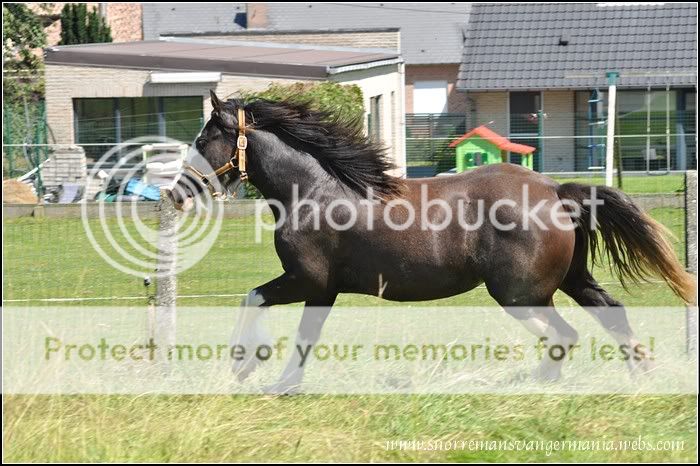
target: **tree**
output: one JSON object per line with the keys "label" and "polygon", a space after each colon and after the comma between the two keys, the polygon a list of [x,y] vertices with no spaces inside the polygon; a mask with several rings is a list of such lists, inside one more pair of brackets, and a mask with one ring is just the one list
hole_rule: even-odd
{"label": "tree", "polygon": [[96,8],[92,8],[89,12],[86,4],[66,4],[63,8],[61,15],[61,36],[60,45],[70,45],[92,43],[99,43],[112,42],[111,30],[104,18],[98,12]]}
{"label": "tree", "polygon": [[44,83],[42,74],[43,66],[40,58],[41,54],[36,50],[46,46],[46,35],[39,17],[24,4],[18,3],[4,3],[3,8],[3,61],[4,65],[3,86],[3,97],[7,103],[22,103],[26,100],[39,100],[43,94]]}
{"label": "tree", "polygon": [[[61,27],[59,44],[70,44],[76,42],[75,38],[73,34],[73,26],[72,28],[74,12],[73,11],[73,4],[66,4],[63,8],[60,15]],[[71,27],[65,27],[65,25],[71,25]]]}
{"label": "tree", "polygon": [[111,30],[109,26],[108,26],[104,17],[98,14],[95,19],[99,22],[98,31],[98,42],[104,43],[108,42],[112,42]]}
{"label": "tree", "polygon": [[92,42],[88,39],[87,26],[87,5],[82,3],[78,3],[73,5],[74,10],[73,25],[77,44],[83,44]]}
{"label": "tree", "polygon": [[101,36],[100,25],[101,27],[100,19],[101,17],[96,9],[94,9],[88,13],[87,20],[87,36],[89,37],[96,38],[95,42],[101,42]]}

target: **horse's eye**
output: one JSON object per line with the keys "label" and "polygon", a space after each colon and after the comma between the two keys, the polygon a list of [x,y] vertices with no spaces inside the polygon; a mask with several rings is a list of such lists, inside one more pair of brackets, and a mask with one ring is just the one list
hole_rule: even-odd
{"label": "horse's eye", "polygon": [[204,152],[206,145],[206,139],[202,137],[198,137],[195,141],[195,147],[200,154],[204,154]]}

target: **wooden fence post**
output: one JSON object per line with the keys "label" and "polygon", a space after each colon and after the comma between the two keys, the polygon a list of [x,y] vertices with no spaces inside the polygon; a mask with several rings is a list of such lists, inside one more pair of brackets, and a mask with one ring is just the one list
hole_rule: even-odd
{"label": "wooden fence post", "polygon": [[[685,216],[686,238],[686,266],[688,271],[697,277],[698,272],[697,225],[697,202],[698,188],[697,171],[686,171],[685,180]],[[686,344],[688,355],[692,357],[697,354],[698,346],[698,325],[697,288],[694,302],[688,304],[686,308]]]}
{"label": "wooden fence post", "polygon": [[156,360],[160,362],[169,362],[169,351],[174,347],[176,339],[176,307],[177,285],[176,277],[177,267],[177,232],[178,214],[172,202],[168,196],[168,191],[161,188],[161,198],[159,202],[159,212],[160,216],[159,233],[157,244],[157,276],[155,305],[152,312],[155,314],[148,320],[153,323],[150,332],[154,342],[158,348]]}

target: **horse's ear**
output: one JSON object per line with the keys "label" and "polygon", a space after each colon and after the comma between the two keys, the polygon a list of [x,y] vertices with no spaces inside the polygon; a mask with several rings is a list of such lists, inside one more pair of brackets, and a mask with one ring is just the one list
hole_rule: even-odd
{"label": "horse's ear", "polygon": [[221,106],[221,102],[213,90],[210,89],[210,93],[211,103],[214,110],[219,110]]}

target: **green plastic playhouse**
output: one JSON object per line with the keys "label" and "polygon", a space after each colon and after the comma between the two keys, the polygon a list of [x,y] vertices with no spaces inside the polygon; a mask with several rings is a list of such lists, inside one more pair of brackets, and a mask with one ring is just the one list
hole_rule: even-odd
{"label": "green plastic playhouse", "polygon": [[515,153],[520,154],[520,165],[533,170],[533,155],[536,149],[530,146],[514,143],[483,125],[470,131],[452,142],[449,146],[456,149],[456,169],[458,173],[484,165],[508,162],[508,153]]}

